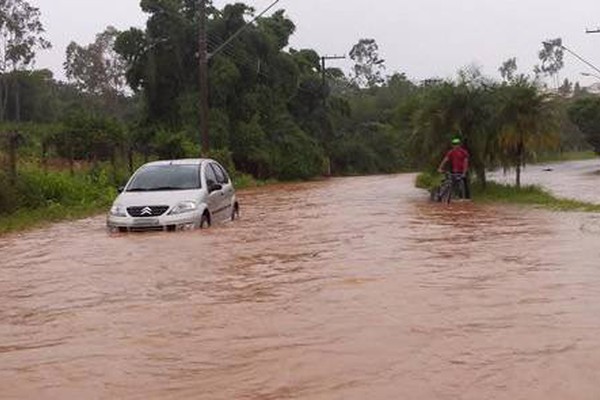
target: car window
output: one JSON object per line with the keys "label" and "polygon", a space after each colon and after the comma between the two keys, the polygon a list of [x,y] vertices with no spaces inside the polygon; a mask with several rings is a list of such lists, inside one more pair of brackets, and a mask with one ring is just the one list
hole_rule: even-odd
{"label": "car window", "polygon": [[213,185],[217,183],[217,177],[214,172],[213,168],[211,168],[210,164],[207,164],[204,169],[205,173],[205,177],[207,186]]}
{"label": "car window", "polygon": [[230,182],[230,178],[229,176],[223,167],[218,164],[216,166],[222,173],[224,177],[225,181],[224,183],[226,184]]}
{"label": "car window", "polygon": [[201,183],[198,174],[198,165],[162,165],[160,166],[152,166],[144,168],[137,173],[130,184],[127,188],[127,192],[138,191],[155,191],[178,190],[185,190],[200,189]]}
{"label": "car window", "polygon": [[212,167],[215,173],[217,180],[218,183],[224,185],[228,183],[229,181],[226,175],[222,169],[218,164],[212,163],[211,162],[211,167]]}

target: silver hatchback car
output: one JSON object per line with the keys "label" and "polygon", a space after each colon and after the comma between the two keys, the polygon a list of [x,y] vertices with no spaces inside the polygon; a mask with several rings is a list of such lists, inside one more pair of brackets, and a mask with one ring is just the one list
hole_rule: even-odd
{"label": "silver hatchback car", "polygon": [[185,159],[179,160],[151,162],[142,166],[135,172],[114,202],[107,218],[107,225],[110,231],[114,232],[167,230],[169,231],[205,228],[214,223],[237,219],[239,215],[239,206],[231,179],[225,169],[216,161],[209,159]]}

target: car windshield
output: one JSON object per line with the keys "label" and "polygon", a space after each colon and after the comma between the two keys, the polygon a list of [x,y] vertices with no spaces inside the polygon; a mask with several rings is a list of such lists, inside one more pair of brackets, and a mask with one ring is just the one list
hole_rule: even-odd
{"label": "car windshield", "polygon": [[127,188],[127,192],[146,191],[188,190],[201,188],[198,170],[198,166],[194,165],[166,165],[164,166],[153,166],[145,168],[136,174],[132,182]]}

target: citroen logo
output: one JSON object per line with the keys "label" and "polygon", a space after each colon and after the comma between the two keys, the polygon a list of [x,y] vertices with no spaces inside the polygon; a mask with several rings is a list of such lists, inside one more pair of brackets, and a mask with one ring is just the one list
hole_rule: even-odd
{"label": "citroen logo", "polygon": [[146,207],[142,209],[140,213],[141,216],[148,215],[152,215],[152,209],[150,207]]}

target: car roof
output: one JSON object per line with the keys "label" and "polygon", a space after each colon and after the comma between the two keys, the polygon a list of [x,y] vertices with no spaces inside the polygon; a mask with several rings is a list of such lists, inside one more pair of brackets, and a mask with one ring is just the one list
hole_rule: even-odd
{"label": "car roof", "polygon": [[187,159],[165,160],[161,160],[152,162],[145,164],[144,163],[144,167],[157,166],[181,165],[200,165],[205,162],[211,161],[212,162],[213,160],[205,158],[200,158],[198,159]]}

